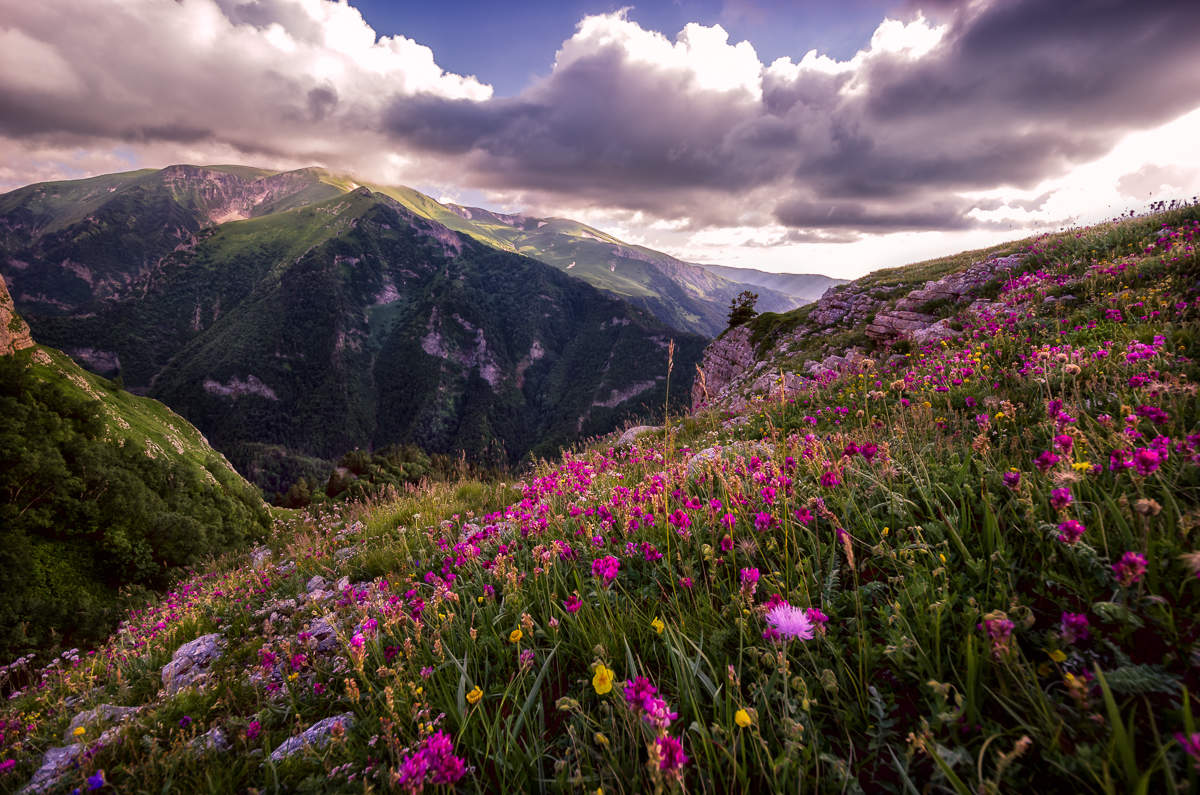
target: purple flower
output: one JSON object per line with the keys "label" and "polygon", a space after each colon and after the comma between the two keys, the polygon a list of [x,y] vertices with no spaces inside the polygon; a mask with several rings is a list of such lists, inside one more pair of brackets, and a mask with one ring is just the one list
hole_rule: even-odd
{"label": "purple flower", "polygon": [[572,594],[563,601],[563,605],[568,613],[573,614],[579,610],[582,604],[582,601],[578,595]]}
{"label": "purple flower", "polygon": [[610,556],[593,560],[592,571],[593,576],[601,578],[605,586],[609,585],[615,580],[618,575],[620,564],[619,560],[614,556]]}
{"label": "purple flower", "polygon": [[408,792],[417,793],[422,791],[427,782],[436,786],[454,784],[466,774],[466,762],[455,755],[451,738],[444,731],[440,730],[423,740],[417,748],[402,761],[397,771],[396,783]]}
{"label": "purple flower", "polygon": [[790,639],[797,638],[804,640],[811,640],[814,635],[814,623],[805,610],[790,605],[785,602],[770,609],[766,615],[766,619],[770,626],[779,636]]}
{"label": "purple flower", "polygon": [[771,514],[766,512],[758,512],[755,516],[755,528],[757,532],[762,532],[768,529],[774,524],[775,520]]}
{"label": "purple flower", "polygon": [[1036,468],[1041,472],[1045,473],[1055,466],[1061,459],[1058,455],[1051,451],[1047,450],[1039,454],[1034,461]]}
{"label": "purple flower", "polygon": [[820,485],[827,488],[832,488],[840,485],[841,479],[837,472],[833,470],[827,470],[820,476]]}
{"label": "purple flower", "polygon": [[1060,511],[1072,504],[1073,498],[1068,488],[1059,488],[1052,490],[1050,498],[1051,504],[1056,511]]}
{"label": "purple flower", "polygon": [[1062,612],[1060,623],[1060,629],[1063,639],[1068,643],[1074,643],[1079,641],[1086,640],[1090,637],[1088,620],[1086,614]]}
{"label": "purple flower", "polygon": [[1147,558],[1138,552],[1126,551],[1118,562],[1111,567],[1119,584],[1124,587],[1129,587],[1141,581],[1147,569]]}
{"label": "purple flower", "polygon": [[1193,759],[1194,767],[1200,771],[1200,731],[1187,736],[1181,733],[1176,733],[1174,737],[1183,747],[1186,753]]}
{"label": "purple flower", "polygon": [[87,778],[88,789],[92,791],[100,789],[106,785],[105,775],[102,769]]}
{"label": "purple flower", "polygon": [[181,729],[186,729],[192,722],[192,717],[185,715],[179,720],[178,724]]}
{"label": "purple flower", "polygon": [[1005,486],[1014,491],[1019,485],[1021,478],[1021,473],[1018,471],[1009,471],[1002,474],[1002,479]]}
{"label": "purple flower", "polygon": [[1065,434],[1061,434],[1054,437],[1055,446],[1065,454],[1069,454],[1072,450],[1074,441],[1072,436]]}
{"label": "purple flower", "polygon": [[659,770],[670,773],[674,773],[678,771],[689,761],[689,757],[685,754],[679,740],[669,735],[663,735],[655,740],[656,751],[659,761]]}
{"label": "purple flower", "polygon": [[1084,525],[1077,520],[1072,519],[1061,522],[1058,526],[1059,533],[1058,540],[1066,544],[1071,545],[1077,542],[1082,536],[1086,529]]}
{"label": "purple flower", "polygon": [[14,768],[17,764],[15,759],[6,759],[0,763],[0,774],[6,774]]}
{"label": "purple flower", "polygon": [[259,721],[256,720],[249,723],[246,730],[246,738],[248,741],[252,741],[258,738],[261,732],[261,725]]}

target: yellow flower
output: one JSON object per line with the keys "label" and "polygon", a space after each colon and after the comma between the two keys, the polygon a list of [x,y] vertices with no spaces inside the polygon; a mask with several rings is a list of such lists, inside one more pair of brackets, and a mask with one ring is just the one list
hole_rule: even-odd
{"label": "yellow flower", "polygon": [[734,719],[736,724],[741,728],[748,728],[752,723],[751,717],[745,709],[738,709],[735,714]]}
{"label": "yellow flower", "polygon": [[1060,663],[1066,660],[1067,656],[1064,652],[1058,649],[1055,649],[1049,653],[1049,657],[1056,663]]}
{"label": "yellow flower", "polygon": [[594,741],[599,745],[606,747],[609,745],[609,740],[606,735],[602,732],[596,732],[594,736]]}
{"label": "yellow flower", "polygon": [[597,694],[603,695],[611,691],[615,674],[613,670],[601,663],[596,666],[592,682],[594,688]]}
{"label": "yellow flower", "polygon": [[650,622],[650,626],[655,630],[657,634],[662,634],[665,628],[665,624],[660,618],[656,617]]}
{"label": "yellow flower", "polygon": [[521,629],[515,629],[510,633],[509,638],[510,642],[515,644],[519,642],[523,637],[523,633]]}
{"label": "yellow flower", "polygon": [[476,685],[471,691],[466,694],[466,699],[471,705],[475,705],[481,700],[483,693],[481,689]]}
{"label": "yellow flower", "polygon": [[77,737],[82,735],[86,732],[86,728],[82,726],[78,726],[73,731],[73,735]]}

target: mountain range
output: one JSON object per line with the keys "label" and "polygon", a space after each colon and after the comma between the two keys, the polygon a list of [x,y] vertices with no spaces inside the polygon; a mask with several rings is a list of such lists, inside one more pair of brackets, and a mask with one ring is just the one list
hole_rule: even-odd
{"label": "mountain range", "polygon": [[376,190],[312,169],[279,173],[241,167],[173,167],[31,186],[0,196],[0,269],[38,340],[69,353],[99,374],[119,378],[129,390],[159,398],[188,418],[258,484],[279,489],[312,459],[330,461],[349,449],[412,442],[433,453],[466,454],[482,463],[511,464],[527,454],[546,454],[578,438],[609,430],[626,418],[661,410],[668,398],[668,365],[674,366],[673,396],[684,401],[705,338],[668,325],[647,311],[535,259],[481,242],[415,210],[415,192]]}

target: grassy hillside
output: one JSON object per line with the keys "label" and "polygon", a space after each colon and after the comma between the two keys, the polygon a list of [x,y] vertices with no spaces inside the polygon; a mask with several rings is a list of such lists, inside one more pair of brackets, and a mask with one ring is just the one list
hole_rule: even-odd
{"label": "grassy hillside", "polygon": [[[136,613],[96,654],[40,672],[33,663],[9,669],[6,687],[23,691],[6,703],[1,787],[23,787],[52,746],[80,762],[56,779],[61,790],[103,780],[119,791],[418,791],[451,783],[463,791],[654,791],[1183,792],[1197,789],[1200,571],[1200,412],[1195,393],[1200,353],[1200,222],[1195,209],[1033,240],[986,308],[958,315],[962,336],[808,381],[788,397],[758,401],[741,417],[700,414],[640,437],[631,448],[599,444],[538,467],[517,484],[448,483],[298,521],[272,536],[273,563],[256,571],[235,555],[179,583],[173,598]],[[201,685],[165,692],[159,671],[182,643],[214,633],[223,645]],[[121,728],[92,723],[62,739],[73,715],[103,702],[140,708]]]}
{"label": "grassy hillside", "polygon": [[[684,400],[704,340],[673,330],[644,313],[532,259],[491,248],[415,214],[389,198],[363,187],[311,204],[202,230],[191,245],[167,255],[125,294],[69,316],[31,316],[38,337],[100,366],[116,363],[128,387],[153,395],[181,412],[260,485],[282,493],[290,487],[272,472],[314,479],[312,458],[330,463],[354,448],[379,449],[395,444],[417,444],[427,452],[466,457],[475,463],[505,467],[529,455],[546,455],[575,438],[606,432],[627,418],[659,409],[665,400],[668,347],[676,339],[676,401]],[[270,462],[281,448],[287,460],[279,467]]]}
{"label": "grassy hillside", "polygon": [[4,528],[0,582],[2,589],[0,650],[5,656],[57,644],[94,642],[108,634],[135,594],[140,598],[168,583],[182,567],[194,565],[216,552],[242,546],[265,533],[269,514],[259,495],[191,425],[157,401],[133,395],[82,369],[59,351],[38,346],[0,357],[0,523]]}

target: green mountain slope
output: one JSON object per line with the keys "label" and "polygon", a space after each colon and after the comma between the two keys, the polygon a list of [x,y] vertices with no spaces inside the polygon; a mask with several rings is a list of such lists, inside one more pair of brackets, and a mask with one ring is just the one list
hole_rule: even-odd
{"label": "green mountain slope", "polygon": [[[770,290],[788,295],[800,305],[817,300],[829,288],[846,282],[846,280],[810,273],[775,273],[760,271],[753,269],[714,265],[702,265],[705,269],[729,280]],[[762,305],[763,311],[777,311]]]}
{"label": "green mountain slope", "polygon": [[[75,642],[101,637],[109,631],[134,591],[165,586],[179,567],[197,564],[205,557],[264,535],[269,517],[260,496],[192,425],[157,401],[133,395],[83,369],[59,351],[34,344],[18,330],[19,316],[6,325],[19,333],[0,344],[0,527],[4,528],[0,554],[0,657],[56,641]],[[7,290],[0,280],[0,316],[10,304]]]}
{"label": "green mountain slope", "polygon": [[[282,447],[298,458],[335,458],[351,448],[414,442],[428,451],[467,456],[484,463],[511,463],[530,453],[548,453],[578,437],[607,431],[625,418],[661,409],[666,396],[667,344],[677,339],[675,395],[683,400],[704,340],[672,329],[648,315],[540,262],[476,242],[417,214],[391,198],[361,186],[346,193],[311,171],[274,199],[278,204],[327,189],[334,194],[322,201],[201,229],[148,265],[125,263],[130,282],[104,299],[27,315],[36,334],[107,374],[120,373],[128,387],[160,398],[189,418],[244,471],[257,472],[259,458]],[[187,198],[213,193],[193,183],[185,201],[164,200],[158,219],[234,206],[251,215],[263,206],[233,191],[221,194],[222,204]],[[45,260],[15,272],[24,284],[65,274]],[[91,249],[81,244],[74,256],[83,262]]]}
{"label": "green mountain slope", "polygon": [[[1195,386],[1200,376],[1200,210],[1195,205],[873,274],[786,324],[739,327],[708,347],[710,355],[742,336],[751,382],[729,386],[752,399],[759,372],[768,395],[680,419],[623,444],[611,438],[540,465],[519,483],[441,483],[279,524],[269,559],[230,555],[181,581],[174,596],[148,607],[77,665],[17,665],[7,669],[18,695],[2,702],[4,792],[47,782],[57,793],[94,786],[120,792],[590,792],[1173,793],[1197,791],[1200,609],[1200,413]],[[843,341],[842,355],[812,376],[789,355],[810,336]],[[926,325],[881,330],[905,300],[925,303]]]}

